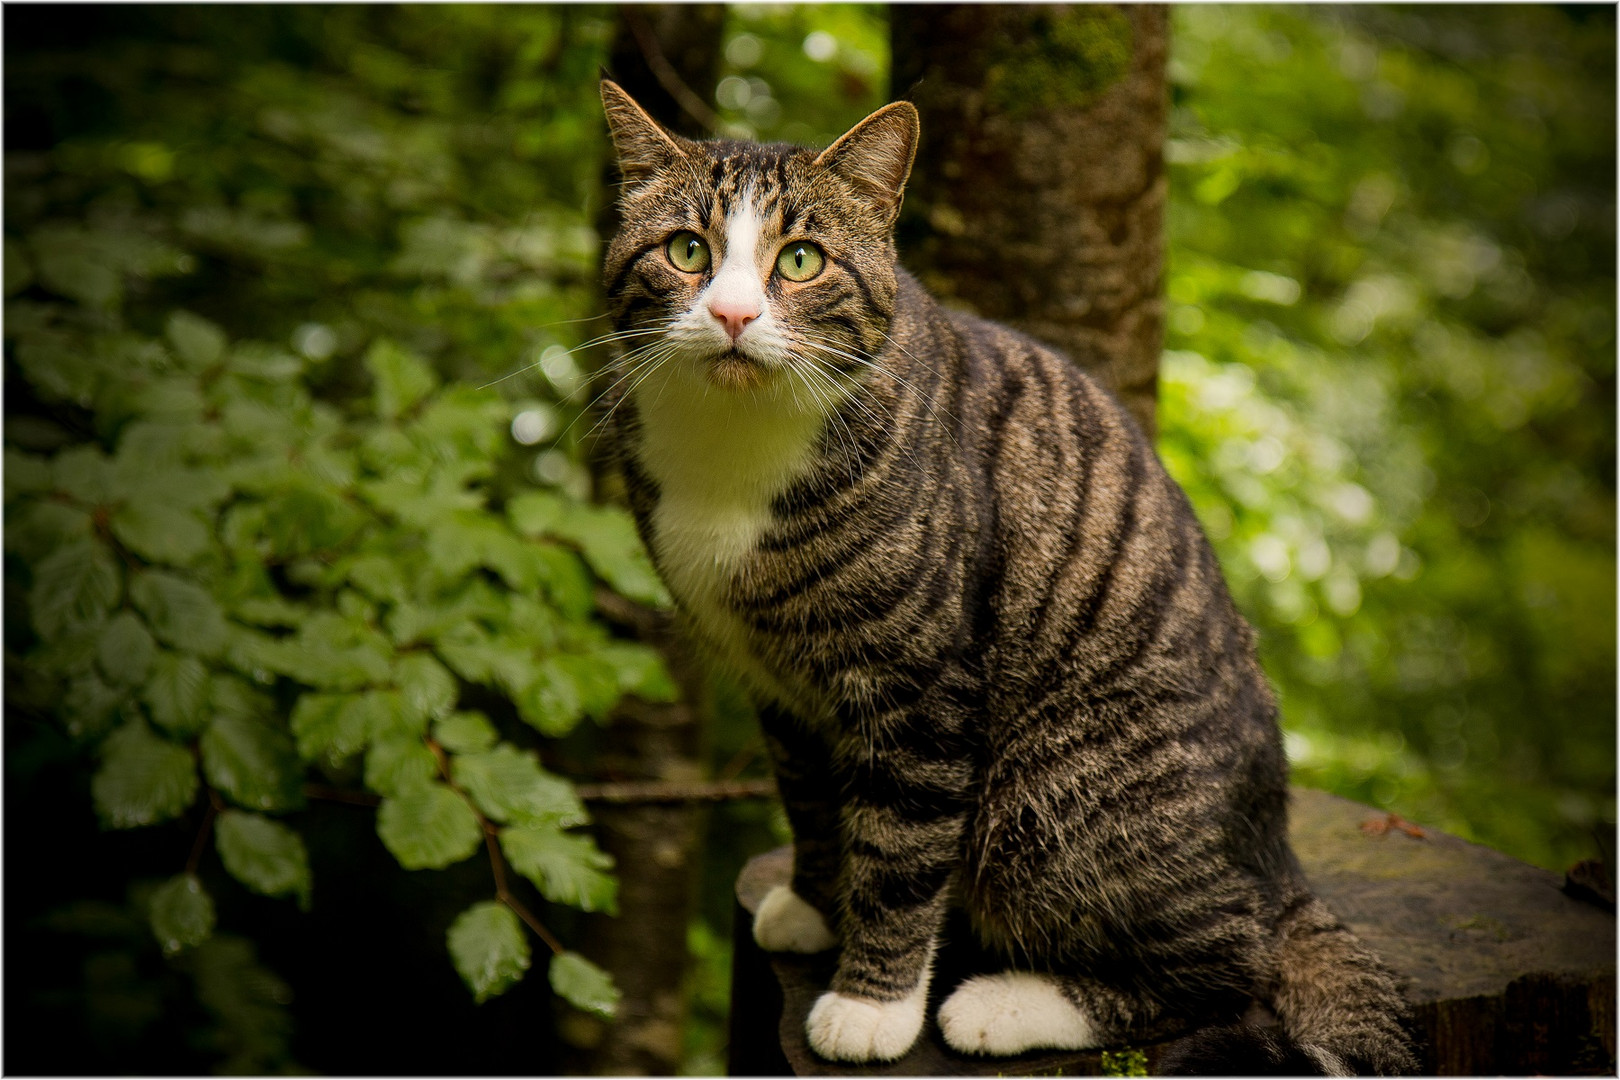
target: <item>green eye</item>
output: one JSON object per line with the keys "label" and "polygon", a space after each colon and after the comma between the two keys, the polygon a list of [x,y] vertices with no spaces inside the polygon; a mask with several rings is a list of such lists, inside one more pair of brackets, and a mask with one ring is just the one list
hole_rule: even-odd
{"label": "green eye", "polygon": [[819,274],[825,265],[825,256],[817,245],[808,241],[796,241],[784,246],[777,259],[777,270],[785,278],[791,281],[800,282],[810,280]]}
{"label": "green eye", "polygon": [[710,254],[707,244],[696,233],[684,230],[672,235],[666,248],[669,259],[677,269],[690,273],[700,272],[708,267],[710,262]]}

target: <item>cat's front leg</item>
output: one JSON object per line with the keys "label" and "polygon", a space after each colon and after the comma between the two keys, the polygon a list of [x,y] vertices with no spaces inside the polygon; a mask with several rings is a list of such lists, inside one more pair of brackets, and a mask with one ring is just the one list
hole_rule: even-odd
{"label": "cat's front leg", "polygon": [[844,840],[840,878],[842,951],[830,990],[819,999],[806,1022],[810,1046],[825,1058],[848,1061],[894,1060],[911,1048],[923,1024],[934,950],[945,913],[948,887],[957,869],[970,769],[968,762],[930,753],[930,742],[896,738],[890,737],[849,748],[849,800],[842,815]]}

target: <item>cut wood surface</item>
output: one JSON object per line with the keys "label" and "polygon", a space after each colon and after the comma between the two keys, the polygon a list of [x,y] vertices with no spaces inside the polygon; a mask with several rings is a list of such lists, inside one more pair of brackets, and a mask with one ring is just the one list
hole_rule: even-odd
{"label": "cut wood surface", "polygon": [[[1613,913],[1565,894],[1561,876],[1449,835],[1391,818],[1383,812],[1321,792],[1294,789],[1290,838],[1317,894],[1403,978],[1426,1075],[1615,1074],[1615,934]],[[1105,1072],[1102,1052],[1037,1052],[1013,1058],[974,1058],[946,1048],[931,1017],[950,978],[949,943],[942,950],[924,1033],[908,1056],[896,1062],[846,1066],[821,1059],[808,1048],[802,1027],[805,1016],[832,976],[834,953],[810,957],[762,954],[747,931],[763,893],[791,876],[791,849],[785,848],[752,859],[737,881],[738,914],[730,1068],[733,1074],[860,1075],[1097,1075]],[[1139,1045],[1151,1070],[1161,1044]]]}

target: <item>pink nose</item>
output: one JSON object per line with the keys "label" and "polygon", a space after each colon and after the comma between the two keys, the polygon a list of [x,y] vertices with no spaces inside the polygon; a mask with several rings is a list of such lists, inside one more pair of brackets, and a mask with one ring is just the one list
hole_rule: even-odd
{"label": "pink nose", "polygon": [[748,324],[755,320],[760,314],[759,308],[755,305],[744,302],[717,299],[710,302],[709,309],[712,315],[721,322],[733,342],[739,338]]}

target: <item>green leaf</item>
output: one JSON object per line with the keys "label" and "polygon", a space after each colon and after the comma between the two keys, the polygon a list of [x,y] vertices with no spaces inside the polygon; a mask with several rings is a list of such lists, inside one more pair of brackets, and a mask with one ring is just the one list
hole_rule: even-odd
{"label": "green leaf", "polygon": [[52,223],[40,227],[28,237],[35,269],[42,284],[52,291],[94,308],[112,308],[121,300],[123,274],[132,273],[148,276],[173,270],[178,253],[174,249],[131,230],[105,231],[86,228],[76,224]]}
{"label": "green leaf", "polygon": [[468,681],[500,686],[512,694],[527,686],[534,678],[534,649],[506,639],[494,640],[471,623],[456,627],[438,640],[438,653],[455,672]]}
{"label": "green leaf", "polygon": [[535,884],[547,899],[589,911],[605,911],[612,914],[617,912],[617,880],[605,872],[613,866],[611,857],[600,851],[591,836],[564,832],[552,826],[508,826],[500,831],[501,847],[512,867]]}
{"label": "green leaf", "polygon": [[436,721],[433,728],[433,736],[445,749],[457,754],[475,754],[491,749],[498,741],[498,733],[487,717],[477,711],[459,711]]}
{"label": "green leaf", "polygon": [[215,825],[217,850],[228,872],[250,890],[272,897],[294,895],[303,909],[309,906],[312,882],[306,847],[300,835],[285,825],[257,814],[227,809],[219,815]]}
{"label": "green leaf", "polygon": [[633,521],[627,513],[616,508],[577,504],[549,529],[552,534],[577,544],[594,572],[625,597],[655,607],[668,607],[671,600],[646,553]]}
{"label": "green leaf", "polygon": [[153,662],[151,675],[141,693],[154,722],[170,734],[183,737],[196,734],[202,727],[209,698],[209,680],[207,667],[194,656],[161,651]]}
{"label": "green leaf", "polygon": [[97,447],[89,445],[79,445],[61,452],[51,463],[54,487],[84,504],[93,506],[109,503],[115,499],[115,483],[112,463]]}
{"label": "green leaf", "polygon": [[366,522],[365,516],[337,493],[304,477],[296,476],[284,478],[266,501],[263,533],[273,554],[286,558],[328,551],[349,541]]}
{"label": "green leaf", "polygon": [[291,742],[285,734],[266,724],[245,716],[223,715],[215,718],[202,735],[200,743],[204,772],[211,784],[241,806],[267,811],[292,809],[302,803],[301,789],[302,773]]}
{"label": "green leaf", "polygon": [[354,690],[387,680],[390,674],[391,645],[385,637],[361,623],[329,611],[314,613],[306,620],[296,636],[279,644],[272,659],[275,669],[305,684],[332,690]]}
{"label": "green leaf", "polygon": [[382,602],[400,603],[409,595],[404,578],[397,561],[381,554],[372,554],[356,558],[348,566],[348,579],[373,599]]}
{"label": "green leaf", "polygon": [[370,736],[369,707],[362,696],[347,694],[307,693],[301,695],[291,714],[289,725],[296,742],[298,753],[306,762],[322,757],[334,764],[338,764],[364,748]]}
{"label": "green leaf", "polygon": [[135,604],[146,616],[153,631],[161,641],[178,650],[210,657],[220,655],[226,643],[226,620],[219,606],[208,592],[192,582],[169,572],[153,570],[135,574],[130,585],[130,595]]}
{"label": "green leaf", "polygon": [[193,758],[185,749],[153,734],[145,724],[135,720],[126,724],[105,739],[100,751],[101,765],[90,784],[93,801],[104,827],[125,828],[147,825],[178,816],[188,808],[196,797],[198,779]]}
{"label": "green leaf", "polygon": [[378,810],[377,831],[384,844],[405,869],[439,869],[465,859],[475,852],[482,840],[482,831],[477,818],[460,796],[442,784],[434,784],[384,799]]}
{"label": "green leaf", "polygon": [[265,720],[276,713],[275,705],[269,697],[255,689],[246,679],[234,674],[222,672],[213,675],[211,680],[210,699],[215,715],[260,720]]}
{"label": "green leaf", "polygon": [[420,789],[430,787],[439,774],[437,758],[419,736],[395,733],[378,738],[369,746],[366,756],[364,781],[368,789],[387,797],[401,797]]}
{"label": "green leaf", "polygon": [[52,471],[48,462],[43,458],[28,454],[9,446],[4,448],[3,484],[5,502],[9,503],[20,495],[42,493],[50,490],[52,486]]}
{"label": "green leaf", "polygon": [[445,715],[453,709],[458,695],[455,679],[447,669],[429,654],[417,652],[405,655],[395,664],[395,681],[399,687],[405,709],[412,718],[425,720]]}
{"label": "green leaf", "polygon": [[600,718],[619,700],[620,692],[617,671],[604,660],[577,654],[560,654],[545,658],[534,670],[532,680],[515,698],[521,717],[546,735],[556,737],[566,735],[587,715]]}
{"label": "green leaf", "polygon": [[95,674],[101,632],[106,624],[100,623],[75,627],[66,631],[55,639],[43,644],[28,655],[29,666],[41,674],[52,675],[71,680],[84,675],[99,679]]}
{"label": "green leaf", "polygon": [[187,947],[193,947],[208,939],[214,928],[216,919],[213,901],[195,874],[183,873],[172,878],[157,889],[150,899],[149,918],[151,927],[166,956],[174,956]]}
{"label": "green leaf", "polygon": [[85,672],[71,680],[61,699],[61,711],[70,734],[77,738],[90,737],[104,733],[113,722],[116,714],[128,699],[128,689],[123,687],[110,687],[93,672]]}
{"label": "green leaf", "polygon": [[589,574],[577,554],[562,546],[550,543],[539,543],[534,546],[540,572],[541,582],[551,603],[568,619],[578,621],[586,619],[594,610],[593,585]]}
{"label": "green leaf", "polygon": [[201,372],[218,364],[223,357],[227,341],[226,335],[216,324],[189,312],[177,309],[168,318],[165,330],[183,366],[190,372]]}
{"label": "green leaf", "polygon": [[78,542],[89,542],[93,535],[93,517],[88,511],[54,501],[46,502],[24,500],[18,506],[8,509],[5,515],[4,544],[6,551],[19,553],[27,563],[37,564],[63,547]]}
{"label": "green leaf", "polygon": [[7,236],[4,240],[3,276],[3,295],[10,298],[20,292],[33,282],[35,275],[23,244]]}
{"label": "green leaf", "polygon": [[552,533],[556,526],[567,515],[568,503],[564,496],[551,491],[536,491],[519,494],[508,501],[506,509],[513,526],[523,535],[533,538]]}
{"label": "green leaf", "polygon": [[102,619],[120,595],[120,574],[117,565],[103,545],[87,538],[68,542],[43,559],[35,566],[29,598],[34,627],[42,638],[55,638],[68,628]]}
{"label": "green leaf", "polygon": [[649,646],[636,643],[615,641],[597,648],[594,655],[614,669],[620,692],[634,694],[645,701],[657,703],[671,702],[679,698],[679,692],[658,652]]}
{"label": "green leaf", "polygon": [[608,973],[573,951],[555,954],[550,964],[549,981],[554,992],[577,1008],[610,1020],[616,1013],[621,996]]}
{"label": "green leaf", "polygon": [[431,368],[425,361],[386,339],[380,339],[371,346],[363,362],[375,381],[374,406],[378,415],[388,419],[396,419],[437,387],[437,379]]}
{"label": "green leaf", "polygon": [[128,611],[122,611],[109,620],[98,638],[98,660],[102,670],[115,685],[134,685],[144,681],[152,667],[156,646],[154,639],[137,615]]}
{"label": "green leaf", "polygon": [[497,572],[505,583],[517,593],[532,594],[540,585],[547,568],[544,556],[540,555],[534,544],[510,533],[492,531],[483,544],[481,561]]}
{"label": "green leaf", "polygon": [[503,743],[489,751],[459,755],[451,760],[452,777],[486,816],[501,822],[514,821],[529,824],[571,825],[583,823],[586,818],[583,806],[569,783],[545,771],[532,751],[520,751],[510,744]]}
{"label": "green leaf", "polygon": [[463,912],[450,927],[447,935],[448,947],[456,968],[479,1004],[501,993],[520,980],[530,965],[530,949],[518,919],[510,909],[495,901],[487,901],[475,905]]}
{"label": "green leaf", "polygon": [[114,534],[130,550],[150,561],[179,566],[190,564],[210,548],[212,540],[208,527],[189,509],[141,499],[124,503],[111,517],[111,527]]}

